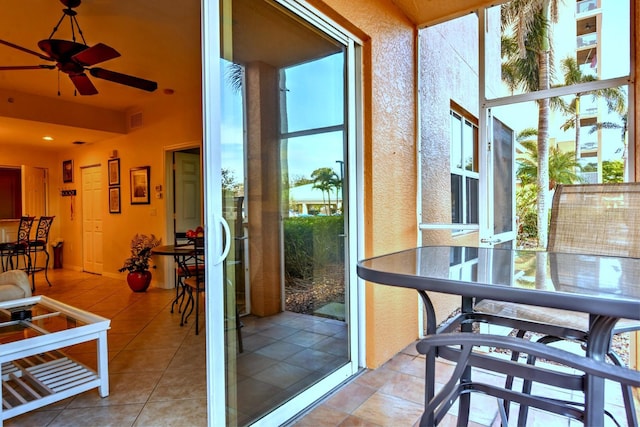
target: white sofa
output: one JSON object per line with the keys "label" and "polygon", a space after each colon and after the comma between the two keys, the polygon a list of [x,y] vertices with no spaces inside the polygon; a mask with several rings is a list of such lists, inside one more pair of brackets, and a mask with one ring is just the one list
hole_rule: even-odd
{"label": "white sofa", "polygon": [[0,273],[0,301],[5,301],[29,297],[32,296],[31,288],[28,276],[23,270],[10,270],[5,272]]}

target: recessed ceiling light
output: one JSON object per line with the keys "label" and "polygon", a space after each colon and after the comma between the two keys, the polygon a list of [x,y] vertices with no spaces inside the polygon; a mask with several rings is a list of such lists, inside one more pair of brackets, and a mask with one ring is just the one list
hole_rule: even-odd
{"label": "recessed ceiling light", "polygon": [[53,141],[54,139],[53,137],[49,136],[45,136],[41,139],[48,141]]}

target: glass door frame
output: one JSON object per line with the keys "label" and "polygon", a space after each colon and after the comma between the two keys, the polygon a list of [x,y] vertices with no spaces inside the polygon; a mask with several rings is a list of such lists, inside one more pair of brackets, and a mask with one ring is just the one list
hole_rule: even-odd
{"label": "glass door frame", "polygon": [[[296,15],[343,43],[346,48],[346,100],[347,115],[346,134],[347,142],[344,181],[348,190],[343,192],[343,198],[350,208],[344,212],[348,219],[349,228],[345,232],[349,250],[348,255],[347,272],[349,283],[346,322],[348,326],[350,362],[276,409],[252,425],[269,425],[282,424],[353,375],[364,365],[364,293],[360,290],[354,262],[363,256],[362,220],[363,216],[363,179],[362,130],[361,51],[362,41],[305,3],[293,0],[274,0]],[[205,223],[210,225],[205,228],[205,250],[211,254],[224,254],[223,240],[220,231],[223,225],[221,192],[221,117],[221,71],[219,66],[220,50],[220,4],[231,0],[202,1],[203,131],[202,165]],[[219,374],[225,372],[224,326],[222,320],[225,315],[223,286],[214,286],[223,282],[222,259],[213,255],[214,260],[207,263],[206,282],[213,284],[205,294],[205,323],[214,326],[206,329],[207,377],[207,411],[209,425],[226,425],[226,377],[224,381]]]}

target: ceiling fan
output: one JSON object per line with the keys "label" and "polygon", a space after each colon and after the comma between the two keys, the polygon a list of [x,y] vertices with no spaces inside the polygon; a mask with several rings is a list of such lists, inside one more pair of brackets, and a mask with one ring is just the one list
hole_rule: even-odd
{"label": "ceiling fan", "polygon": [[[68,75],[77,91],[82,95],[93,95],[99,93],[85,72],[86,70],[93,77],[151,92],[157,89],[157,82],[92,66],[100,63],[121,56],[116,50],[102,43],[97,44],[91,47],[87,45],[82,32],[76,18],[77,12],[73,9],[81,5],[81,0],[60,0],[65,7],[63,14],[48,39],[40,40],[37,45],[45,54],[40,53],[4,40],[0,39],[0,44],[34,55],[44,60],[54,62],[56,65],[48,64],[21,66],[0,66],[0,71],[11,70],[56,69]],[[67,16],[71,25],[72,41],[53,38],[60,24]],[[76,41],[76,29],[82,39],[82,44]]]}

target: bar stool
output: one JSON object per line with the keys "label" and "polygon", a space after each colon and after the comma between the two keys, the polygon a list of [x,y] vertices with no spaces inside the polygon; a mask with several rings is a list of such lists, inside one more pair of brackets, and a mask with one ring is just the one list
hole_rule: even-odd
{"label": "bar stool", "polygon": [[[46,280],[49,286],[52,286],[47,275],[50,256],[47,249],[49,234],[54,217],[55,216],[41,216],[37,224],[35,239],[28,241],[28,249],[30,261],[29,271],[32,278],[32,291],[35,291],[35,273],[39,271],[44,271]],[[37,261],[38,253],[44,253],[46,256],[45,264],[41,267],[38,266]]]}
{"label": "bar stool", "polygon": [[20,256],[23,256],[24,269],[30,269],[31,265],[28,248],[28,243],[32,225],[34,221],[35,217],[27,216],[21,216],[17,232],[16,241],[0,243],[0,253],[2,264],[2,270],[5,271],[18,268]]}

